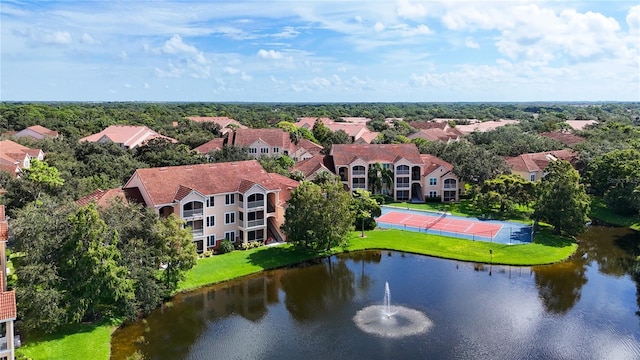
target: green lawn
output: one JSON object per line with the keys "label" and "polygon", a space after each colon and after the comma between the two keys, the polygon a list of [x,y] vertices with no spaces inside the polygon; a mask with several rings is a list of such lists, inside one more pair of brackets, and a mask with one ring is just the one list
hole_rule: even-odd
{"label": "green lawn", "polygon": [[610,225],[616,226],[629,227],[635,230],[640,231],[640,215],[630,216],[624,216],[616,214],[609,210],[604,203],[600,199],[596,198],[592,198],[591,209],[589,216],[590,218],[598,220]]}
{"label": "green lawn", "polygon": [[69,326],[52,334],[30,338],[16,351],[17,355],[21,355],[34,360],[56,359],[75,360],[84,360],[88,359],[97,360],[108,360],[110,357],[111,333],[115,330],[119,323],[116,321],[103,321],[96,324],[86,325],[77,325]]}
{"label": "green lawn", "polygon": [[[551,235],[545,231],[539,232],[533,244],[507,245],[466,240],[399,230],[375,230],[366,232],[364,238],[360,238],[360,232],[353,232],[349,245],[344,248],[335,248],[324,256],[342,252],[370,249],[396,250],[450,259],[477,262],[512,265],[533,265],[555,263],[568,258],[578,246],[572,241]],[[200,259],[194,268],[188,272],[186,278],[180,285],[178,291],[186,291],[207,285],[236,278],[266,270],[304,262],[318,256],[298,250],[289,244],[258,248]],[[24,355],[34,360],[55,359],[77,359],[108,360],[110,355],[110,335],[119,322],[102,322],[95,325],[76,325],[50,335],[37,338],[31,338],[18,350],[18,354]]]}

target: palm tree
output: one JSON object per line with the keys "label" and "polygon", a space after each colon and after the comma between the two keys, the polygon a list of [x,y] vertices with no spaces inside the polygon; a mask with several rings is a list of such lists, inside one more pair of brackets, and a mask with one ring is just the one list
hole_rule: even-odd
{"label": "palm tree", "polygon": [[369,165],[368,174],[368,180],[369,184],[370,192],[374,194],[378,194],[381,193],[383,186],[392,187],[393,181],[393,170],[384,168],[379,162]]}

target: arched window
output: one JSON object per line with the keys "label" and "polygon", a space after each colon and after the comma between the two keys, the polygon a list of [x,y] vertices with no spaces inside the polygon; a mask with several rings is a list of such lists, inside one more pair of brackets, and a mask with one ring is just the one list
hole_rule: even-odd
{"label": "arched window", "polygon": [[203,214],[203,202],[196,201],[192,201],[192,202],[185,203],[183,206],[182,213],[183,218],[193,217],[194,216]]}
{"label": "arched window", "polygon": [[247,208],[251,208],[260,207],[264,206],[264,194],[256,193],[258,194],[253,194],[247,197]]}
{"label": "arched window", "polygon": [[353,176],[364,176],[365,174],[365,167],[360,165],[358,165],[353,167]]}

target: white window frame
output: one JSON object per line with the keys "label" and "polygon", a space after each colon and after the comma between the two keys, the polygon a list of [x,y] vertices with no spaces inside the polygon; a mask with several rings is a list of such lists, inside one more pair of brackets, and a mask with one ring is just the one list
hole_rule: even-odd
{"label": "white window frame", "polygon": [[261,149],[260,147],[260,153],[263,154],[269,154],[269,148],[262,147]]}
{"label": "white window frame", "polygon": [[430,198],[434,198],[438,196],[436,191],[429,191],[429,196]]}
{"label": "white window frame", "polygon": [[215,234],[213,235],[208,235],[207,238],[207,247],[215,247],[216,245],[216,243]]}
{"label": "white window frame", "polygon": [[225,240],[229,240],[233,242],[235,242],[236,234],[235,230],[231,231],[226,231],[225,234]]}
{"label": "white window frame", "polygon": [[250,147],[249,150],[249,154],[256,154],[257,152],[257,148]]}
{"label": "white window frame", "polygon": [[279,153],[279,149],[278,147],[274,147],[273,149],[272,147],[272,151],[274,154],[278,154]]}
{"label": "white window frame", "polygon": [[236,199],[235,193],[225,194],[225,206],[230,206],[235,204],[235,197]]}
{"label": "white window frame", "polygon": [[211,215],[213,216],[207,216],[207,222],[206,226],[209,227],[215,227],[215,215]]}
{"label": "white window frame", "polygon": [[[225,225],[235,224],[236,222],[236,213],[234,212],[226,212],[225,215]],[[229,221],[230,220],[232,221]]]}
{"label": "white window frame", "polygon": [[530,179],[528,179],[532,182],[535,182],[536,181],[536,177],[535,174],[530,174]]}
{"label": "white window frame", "polygon": [[429,186],[437,186],[437,178],[433,177],[429,178]]}
{"label": "white window frame", "polygon": [[207,207],[214,207],[215,205],[215,197],[213,196],[209,196],[207,199]]}

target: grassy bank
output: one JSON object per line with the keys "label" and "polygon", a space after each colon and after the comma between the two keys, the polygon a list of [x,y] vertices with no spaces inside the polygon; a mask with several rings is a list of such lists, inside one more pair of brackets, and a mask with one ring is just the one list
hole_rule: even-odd
{"label": "grassy bank", "polygon": [[635,230],[640,231],[640,215],[630,216],[624,216],[616,214],[614,212],[607,208],[605,204],[599,199],[593,197],[591,205],[591,210],[589,216],[591,218],[610,225],[622,227],[629,227]]}
{"label": "grassy bank", "polygon": [[[544,231],[537,233],[534,244],[508,245],[473,241],[399,230],[373,230],[365,233],[365,237],[361,238],[359,232],[354,232],[349,245],[344,248],[335,248],[322,256],[348,251],[355,251],[369,249],[395,250],[444,258],[475,262],[511,265],[533,265],[555,263],[568,258],[578,246],[572,241],[554,236]],[[267,270],[300,263],[317,257],[317,255],[298,250],[289,244],[278,246],[258,248],[200,259],[195,267],[189,271],[177,291],[186,291]],[[41,338],[32,338],[17,352],[34,360],[47,359],[83,359],[108,360],[110,355],[110,335],[119,322],[104,322],[93,325],[76,325]]]}

